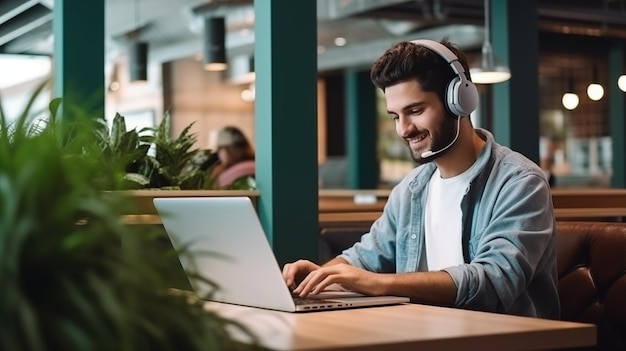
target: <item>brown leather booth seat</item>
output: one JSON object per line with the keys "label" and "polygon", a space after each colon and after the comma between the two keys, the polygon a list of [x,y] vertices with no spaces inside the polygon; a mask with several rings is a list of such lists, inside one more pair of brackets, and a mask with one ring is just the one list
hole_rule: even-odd
{"label": "brown leather booth seat", "polygon": [[[584,322],[597,324],[598,331],[598,346],[589,350],[615,350],[626,351],[626,223],[615,222],[569,221],[557,221],[558,242],[557,257],[560,296],[563,320]],[[361,235],[369,230],[369,224],[361,224],[353,226],[322,228],[320,234],[320,263],[333,257],[360,239]]]}
{"label": "brown leather booth seat", "polygon": [[358,225],[346,226],[333,226],[321,228],[320,232],[319,249],[319,263],[324,263],[338,255],[344,250],[360,240],[361,236],[365,233],[369,231],[369,225],[365,224],[356,224]]}
{"label": "brown leather booth seat", "polygon": [[558,243],[557,260],[558,264],[559,286],[563,320],[595,323],[598,328],[598,350],[626,350],[626,223],[610,222],[593,222],[585,221],[579,222],[557,221]]}

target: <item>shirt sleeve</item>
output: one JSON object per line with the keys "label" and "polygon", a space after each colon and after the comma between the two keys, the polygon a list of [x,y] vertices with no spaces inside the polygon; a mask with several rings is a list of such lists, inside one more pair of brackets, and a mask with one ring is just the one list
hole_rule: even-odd
{"label": "shirt sleeve", "polygon": [[556,239],[552,202],[549,189],[542,178],[535,174],[527,174],[506,183],[501,189],[488,189],[498,194],[491,211],[481,210],[479,215],[488,217],[486,225],[473,234],[470,244],[471,259],[470,263],[445,269],[453,279],[457,287],[456,306],[474,309],[498,311],[508,311],[521,299],[533,299],[528,294],[528,288],[537,277],[549,276],[554,268]]}
{"label": "shirt sleeve", "polygon": [[399,206],[397,197],[398,187],[395,187],[391,192],[385,205],[381,216],[372,225],[369,231],[362,236],[360,241],[356,243],[351,247],[343,251],[338,257],[345,259],[351,265],[374,272],[382,272],[391,273],[396,271],[396,219],[397,207]]}

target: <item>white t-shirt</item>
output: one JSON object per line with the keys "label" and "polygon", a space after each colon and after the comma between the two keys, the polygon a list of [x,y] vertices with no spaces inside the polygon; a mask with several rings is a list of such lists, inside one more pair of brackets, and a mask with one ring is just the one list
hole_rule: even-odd
{"label": "white t-shirt", "polygon": [[454,177],[442,179],[438,168],[434,173],[429,183],[428,194],[425,212],[425,240],[426,264],[420,266],[430,271],[436,271],[448,267],[459,265],[464,263],[462,248],[462,214],[460,206],[461,201],[469,186],[470,180],[468,170],[461,174]]}

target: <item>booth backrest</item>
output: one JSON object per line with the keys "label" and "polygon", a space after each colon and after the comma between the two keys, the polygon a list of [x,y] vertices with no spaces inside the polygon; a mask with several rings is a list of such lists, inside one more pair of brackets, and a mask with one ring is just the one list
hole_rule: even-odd
{"label": "booth backrest", "polygon": [[583,221],[579,222],[559,221],[557,225],[558,239],[558,249],[557,256],[559,280],[559,292],[561,303],[563,320],[595,323],[598,328],[598,350],[626,350],[626,223],[616,222],[595,222]]}
{"label": "booth backrest", "polygon": [[359,225],[345,226],[333,226],[321,228],[320,232],[319,249],[319,263],[324,263],[338,255],[344,250],[360,240],[361,236],[365,233],[369,231],[369,226],[365,224],[357,224]]}
{"label": "booth backrest", "polygon": [[[559,282],[559,291],[563,320],[593,323],[598,326],[598,346],[592,350],[626,350],[626,223],[617,222],[567,221],[557,221],[558,246],[557,251],[557,259]],[[333,257],[360,239],[361,235],[370,229],[364,224],[356,226],[334,227],[322,228],[320,234],[320,261],[323,262]]]}

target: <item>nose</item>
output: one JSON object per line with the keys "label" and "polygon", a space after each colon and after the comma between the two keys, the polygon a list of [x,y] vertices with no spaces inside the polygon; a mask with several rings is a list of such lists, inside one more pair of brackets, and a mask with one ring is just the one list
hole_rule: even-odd
{"label": "nose", "polygon": [[396,131],[398,135],[402,138],[407,138],[411,136],[416,130],[415,126],[407,116],[400,115],[397,120],[396,123]]}

